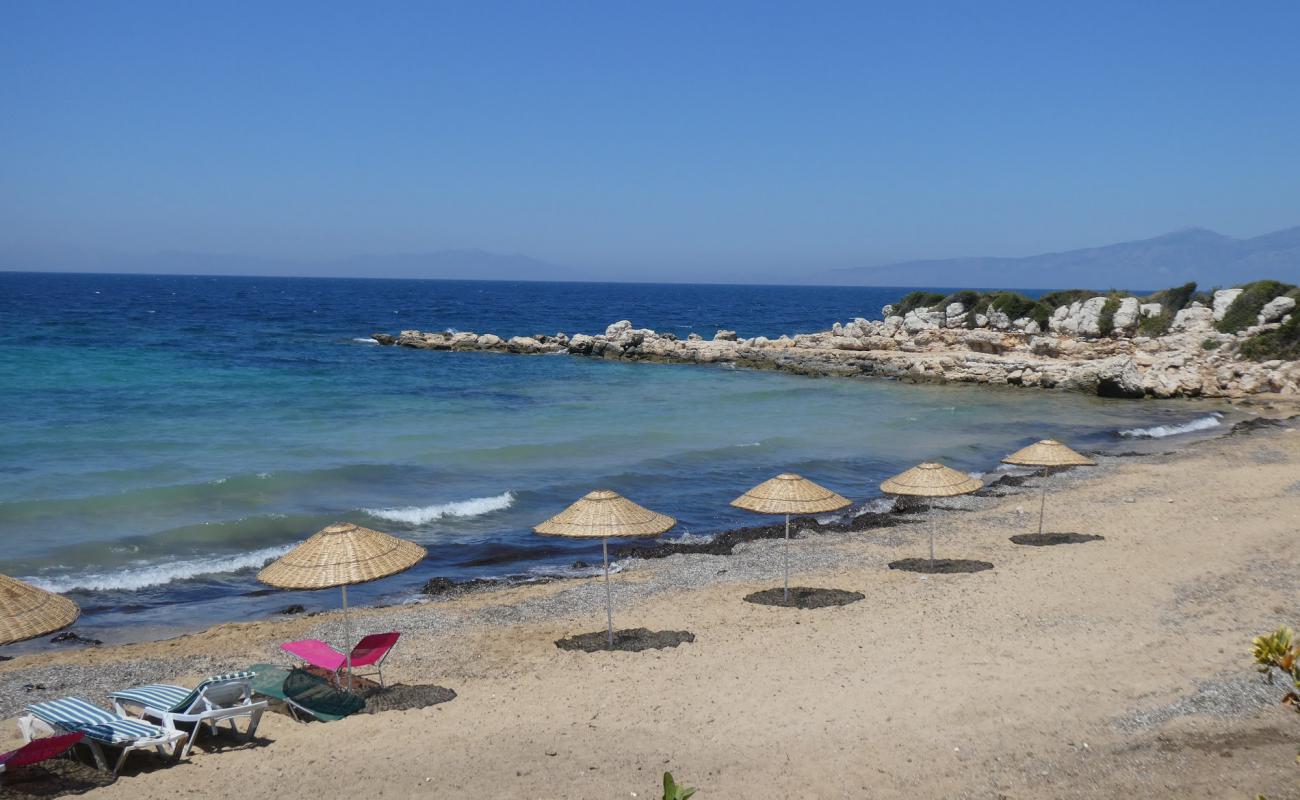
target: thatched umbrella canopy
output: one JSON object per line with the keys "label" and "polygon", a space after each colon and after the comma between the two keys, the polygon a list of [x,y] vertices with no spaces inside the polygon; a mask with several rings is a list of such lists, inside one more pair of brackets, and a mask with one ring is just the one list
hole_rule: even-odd
{"label": "thatched umbrella canopy", "polygon": [[785,518],[784,575],[784,600],[789,601],[789,550],[790,518],[792,514],[823,513],[838,510],[850,505],[850,501],[838,494],[796,474],[783,473],[756,486],[730,502],[732,506],[762,514],[783,514]]}
{"label": "thatched umbrella canopy", "polygon": [[421,561],[427,553],[426,549],[416,544],[384,533],[348,523],[334,523],[321,530],[260,571],[257,576],[260,581],[279,588],[296,590],[341,587],[345,629],[344,653],[351,687],[351,632],[347,601],[347,587],[373,581],[405,571]]}
{"label": "thatched umbrella canopy", "polygon": [[1042,535],[1045,510],[1045,502],[1047,490],[1047,479],[1051,468],[1067,466],[1094,466],[1096,462],[1055,440],[1045,439],[1030,445],[1002,459],[1003,463],[1024,466],[1042,467],[1044,478],[1042,496],[1040,503],[1040,518],[1038,534]]}
{"label": "thatched umbrella canopy", "polygon": [[[880,487],[883,492],[890,494],[929,498],[957,496],[974,492],[983,486],[983,482],[967,474],[937,463],[927,462],[918,465],[881,483]],[[934,536],[933,525],[929,525],[930,549],[930,563],[934,562]]]}
{"label": "thatched umbrella canopy", "polygon": [[73,624],[79,618],[80,610],[72,600],[16,579],[0,574],[0,646],[30,639],[54,632]]}
{"label": "thatched umbrella canopy", "polygon": [[534,527],[534,532],[541,535],[586,539],[601,538],[607,605],[608,644],[613,647],[612,598],[609,579],[608,538],[657,536],[671,529],[677,523],[674,518],[651,511],[610,490],[596,490],[587,494],[559,513]]}

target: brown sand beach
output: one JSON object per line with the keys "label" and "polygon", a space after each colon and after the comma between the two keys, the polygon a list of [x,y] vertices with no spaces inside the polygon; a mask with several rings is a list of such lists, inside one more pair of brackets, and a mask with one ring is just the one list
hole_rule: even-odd
{"label": "brown sand beach", "polygon": [[[938,502],[922,524],[796,538],[791,544],[792,585],[860,591],[862,601],[804,611],[743,602],[745,595],[781,584],[779,541],[745,542],[730,556],[691,554],[631,563],[615,580],[615,627],[692,632],[696,640],[662,651],[585,653],[559,650],[557,638],[603,629],[604,588],[593,580],[486,591],[426,604],[357,612],[361,631],[400,630],[405,634],[385,671],[390,681],[451,687],[457,698],[435,706],[307,724],[269,713],[252,745],[196,748],[187,762],[169,764],[146,754],[133,756],[118,782],[85,795],[94,798],[253,797],[294,798],[369,797],[600,798],[657,797],[663,770],[699,790],[698,798],[1055,797],[1300,798],[1300,722],[1254,670],[1248,653],[1251,637],[1300,620],[1300,426],[1294,419],[1147,458],[1102,458],[1100,466],[1052,475],[1047,530],[1105,537],[1054,546],[1019,546],[1008,537],[1036,529],[1039,477],[984,497]],[[26,656],[0,665],[0,704],[13,717],[29,699],[76,693],[97,701],[115,684],[170,679],[186,682],[220,668],[277,659],[276,642],[334,631],[337,614],[228,625],[169,641]],[[926,524],[935,524],[940,555],[991,562],[991,571],[929,576],[889,569],[889,562],[926,553]],[[0,727],[0,748],[18,741],[11,719]]]}

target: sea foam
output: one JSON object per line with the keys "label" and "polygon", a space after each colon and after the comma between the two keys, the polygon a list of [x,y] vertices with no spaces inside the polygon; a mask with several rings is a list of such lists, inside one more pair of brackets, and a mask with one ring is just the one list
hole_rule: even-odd
{"label": "sea foam", "polygon": [[133,591],[207,575],[231,573],[250,568],[258,568],[288,552],[291,546],[276,546],[234,555],[181,560],[132,566],[113,572],[90,572],[50,578],[36,577],[23,578],[29,582],[52,592],[65,592],[77,589],[91,591]]}
{"label": "sea foam", "polygon": [[1185,423],[1173,425],[1160,425],[1147,428],[1137,428],[1118,431],[1121,437],[1140,439],[1156,439],[1215,428],[1221,424],[1222,414],[1215,413],[1208,416],[1194,419]]}
{"label": "sea foam", "polygon": [[425,506],[417,506],[386,508],[362,508],[363,512],[377,518],[414,525],[420,525],[444,518],[470,518],[506,509],[512,506],[515,500],[514,492],[508,491],[499,495]]}

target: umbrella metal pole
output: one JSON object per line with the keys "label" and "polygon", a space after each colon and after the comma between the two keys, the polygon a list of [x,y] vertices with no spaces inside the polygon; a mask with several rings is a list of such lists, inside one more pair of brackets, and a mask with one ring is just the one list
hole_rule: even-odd
{"label": "umbrella metal pole", "polygon": [[786,513],[785,520],[784,566],[784,587],[783,602],[788,603],[789,597],[789,549],[790,527],[790,515]]}
{"label": "umbrella metal pole", "polygon": [[351,692],[352,686],[351,636],[349,614],[347,600],[347,587],[345,584],[342,588],[342,605],[344,618],[345,636],[344,646],[345,654],[346,667],[348,678],[347,689]]}
{"label": "umbrella metal pole", "polygon": [[1042,497],[1040,504],[1040,517],[1038,533],[1041,536],[1043,532],[1045,509],[1045,502],[1047,491],[1047,481],[1049,474],[1050,467],[1044,465]]}
{"label": "umbrella metal pole", "polygon": [[929,558],[930,568],[933,569],[934,563],[934,520],[928,519],[931,509],[931,505],[928,500],[925,505],[925,511],[927,519],[927,525],[929,532]]}
{"label": "umbrella metal pole", "polygon": [[614,642],[612,620],[612,598],[609,575],[609,568],[607,544],[608,539],[602,539],[602,550],[604,565],[604,574],[607,604],[607,620],[608,642],[610,649],[614,647]]}

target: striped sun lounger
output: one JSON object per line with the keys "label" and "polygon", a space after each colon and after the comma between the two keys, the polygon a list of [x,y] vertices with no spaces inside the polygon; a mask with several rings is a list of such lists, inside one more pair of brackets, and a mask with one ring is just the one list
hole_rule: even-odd
{"label": "striped sun lounger", "polygon": [[211,677],[192,689],[166,684],[154,684],[113,692],[108,695],[119,715],[128,718],[128,709],[135,709],[142,718],[156,721],[166,730],[177,731],[177,723],[194,725],[180,756],[187,757],[204,724],[215,734],[221,721],[228,722],[232,733],[238,735],[236,720],[240,718],[249,719],[242,739],[251,739],[267,706],[265,701],[254,701],[252,683],[255,672],[245,671]]}
{"label": "striped sun lounger", "polygon": [[67,697],[60,699],[27,705],[27,714],[20,718],[19,727],[25,740],[30,742],[42,735],[77,732],[86,734],[82,742],[89,746],[100,769],[109,769],[102,747],[120,748],[122,752],[112,770],[115,776],[130,752],[153,747],[162,755],[166,755],[168,747],[174,755],[180,742],[187,735],[183,732],[167,730],[140,720],[125,719],[79,698]]}

